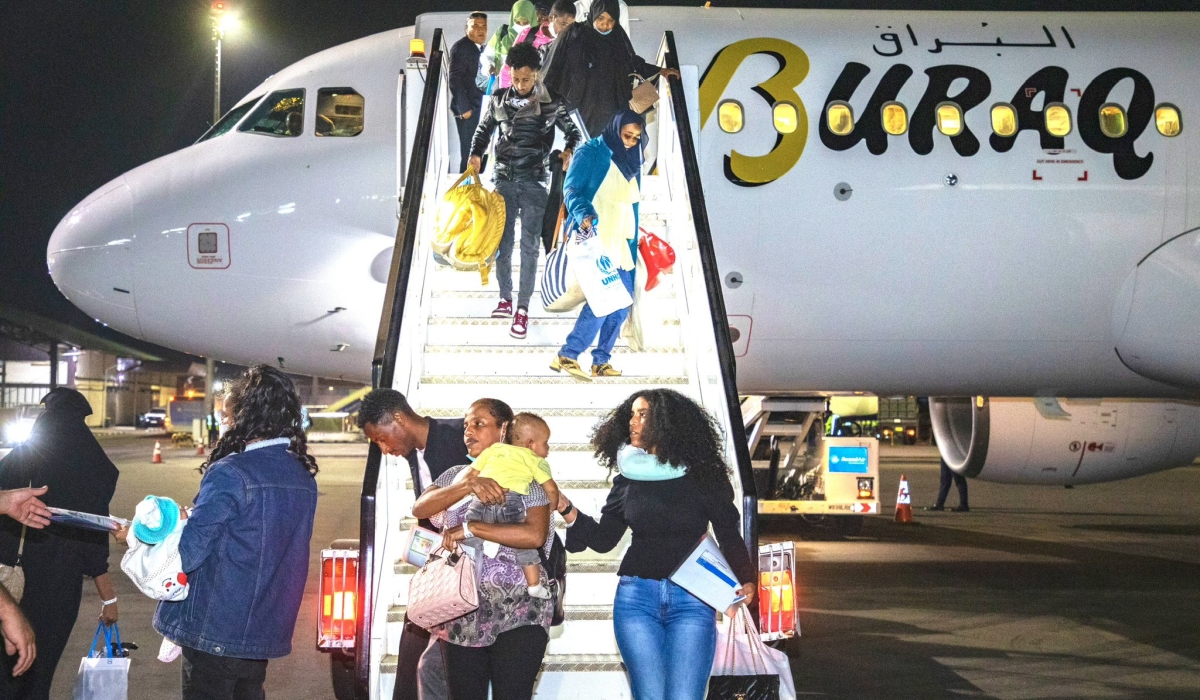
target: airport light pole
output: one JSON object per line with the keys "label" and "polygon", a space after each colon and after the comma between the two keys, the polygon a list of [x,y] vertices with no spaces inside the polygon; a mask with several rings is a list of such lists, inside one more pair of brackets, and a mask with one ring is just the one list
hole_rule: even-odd
{"label": "airport light pole", "polygon": [[216,124],[222,115],[221,108],[221,81],[222,47],[225,33],[234,30],[238,25],[238,18],[236,14],[230,11],[228,4],[222,0],[211,3],[210,14],[212,26],[212,36],[215,47],[214,76],[214,99],[212,124]]}

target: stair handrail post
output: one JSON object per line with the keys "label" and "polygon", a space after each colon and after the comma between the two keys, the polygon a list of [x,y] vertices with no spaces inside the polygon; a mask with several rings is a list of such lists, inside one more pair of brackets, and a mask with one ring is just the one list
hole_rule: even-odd
{"label": "stair handrail post", "polygon": [[[428,164],[439,88],[442,75],[443,37],[441,28],[434,30],[410,166],[408,170],[385,296],[381,322],[372,365],[372,378],[375,388],[386,388],[392,386],[398,356],[401,327],[411,274],[411,262],[417,237],[421,202]],[[372,615],[375,604],[374,573],[375,568],[376,496],[383,455],[377,444],[370,443],[360,499],[360,524],[355,651],[355,697],[359,700],[369,700],[370,690]],[[403,134],[397,133],[397,139],[403,139]]]}
{"label": "stair handrail post", "polygon": [[[721,371],[735,459],[743,496],[743,534],[751,561],[758,563],[757,495],[745,427],[742,422],[736,379],[736,363],[712,236],[698,163],[698,159],[681,77],[668,77],[668,90],[684,165],[684,173],[713,327],[719,366]],[[666,68],[681,71],[673,31],[666,31],[664,36]]]}

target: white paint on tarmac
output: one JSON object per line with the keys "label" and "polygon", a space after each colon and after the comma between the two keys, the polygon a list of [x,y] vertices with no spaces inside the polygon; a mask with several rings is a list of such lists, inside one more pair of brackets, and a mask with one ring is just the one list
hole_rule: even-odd
{"label": "white paint on tarmac", "polygon": [[801,564],[805,562],[822,563],[951,563],[977,562],[1002,563],[1070,563],[1068,559],[1044,555],[1012,553],[1000,550],[961,546],[941,546],[887,542],[850,541],[821,543],[796,542],[797,561]]}

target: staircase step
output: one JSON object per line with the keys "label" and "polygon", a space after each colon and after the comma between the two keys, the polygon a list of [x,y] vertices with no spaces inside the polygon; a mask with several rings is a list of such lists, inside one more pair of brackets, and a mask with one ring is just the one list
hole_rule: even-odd
{"label": "staircase step", "polygon": [[430,391],[421,391],[417,401],[422,409],[468,405],[482,396],[488,396],[506,401],[509,405],[522,410],[534,401],[543,406],[584,407],[610,409],[620,404],[639,388],[650,387],[663,387],[680,389],[686,392],[687,380],[682,377],[619,377],[599,378],[591,382],[581,382],[568,376],[550,377],[493,377],[483,382],[479,376],[473,381],[463,381],[451,376],[441,375],[422,379],[422,387],[430,387]]}
{"label": "staircase step", "polygon": [[547,659],[586,654],[619,654],[611,618],[601,620],[567,620],[558,628],[552,628],[547,652]]}
{"label": "staircase step", "polygon": [[[489,318],[500,300],[498,291],[485,288],[462,290],[436,289],[431,292],[430,315],[437,316]],[[574,318],[578,316],[578,309],[570,312],[551,312],[544,309],[541,302],[540,290],[536,290],[530,301],[528,311],[531,318]],[[663,295],[654,297],[654,302],[663,305],[662,311],[669,315],[674,315],[674,294],[669,292]],[[512,300],[516,302],[516,289]]]}
{"label": "staircase step", "polygon": [[[426,344],[431,345],[479,346],[514,346],[546,347],[551,354],[564,343],[575,323],[575,319],[561,317],[531,320],[526,339],[516,339],[509,335],[510,319],[439,317],[429,317],[426,332]],[[652,336],[657,339],[653,347],[660,348],[680,346],[680,328],[678,319],[664,321],[662,329],[654,329]],[[628,343],[619,339],[616,345],[627,348]]]}
{"label": "staircase step", "polygon": [[[425,346],[422,358],[424,372],[431,375],[455,374],[469,371],[474,375],[523,375],[539,377],[561,376],[548,368],[560,345],[556,344],[551,347],[522,345],[492,346]],[[660,348],[653,351],[635,352],[626,346],[614,348],[612,364],[630,375],[651,376],[658,375],[675,376],[685,373],[686,356],[679,347]]]}

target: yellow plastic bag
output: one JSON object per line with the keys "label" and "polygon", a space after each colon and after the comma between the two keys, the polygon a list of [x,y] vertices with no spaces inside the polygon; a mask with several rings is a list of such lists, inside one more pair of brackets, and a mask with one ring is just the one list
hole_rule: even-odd
{"label": "yellow plastic bag", "polygon": [[[501,195],[482,186],[474,169],[469,167],[447,192],[437,211],[434,239],[431,244],[434,252],[448,260],[455,269],[466,271],[479,270],[482,284],[487,284],[493,259],[502,237],[505,223],[505,202]],[[470,177],[472,184],[463,184]]]}

